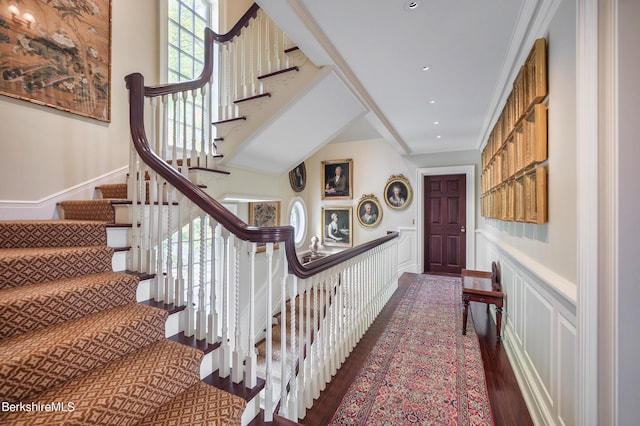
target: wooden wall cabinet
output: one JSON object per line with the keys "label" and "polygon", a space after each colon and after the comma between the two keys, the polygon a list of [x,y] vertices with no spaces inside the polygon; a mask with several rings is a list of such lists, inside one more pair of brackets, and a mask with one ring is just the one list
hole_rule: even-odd
{"label": "wooden wall cabinet", "polygon": [[541,224],[547,222],[547,209],[546,194],[547,190],[546,167],[539,166],[548,159],[547,144],[547,106],[544,102],[548,94],[547,77],[547,52],[545,39],[537,39],[514,81],[512,91],[508,96],[499,118],[491,131],[485,147],[481,155],[482,172],[481,177],[481,212],[483,216],[501,220],[527,222]]}

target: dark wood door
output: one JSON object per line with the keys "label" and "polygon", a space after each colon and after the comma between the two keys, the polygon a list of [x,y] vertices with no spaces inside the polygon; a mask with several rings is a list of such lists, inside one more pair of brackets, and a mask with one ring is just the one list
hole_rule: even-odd
{"label": "dark wood door", "polygon": [[442,272],[459,274],[466,266],[466,175],[424,176],[424,221],[425,225],[424,244],[424,264],[425,272]]}

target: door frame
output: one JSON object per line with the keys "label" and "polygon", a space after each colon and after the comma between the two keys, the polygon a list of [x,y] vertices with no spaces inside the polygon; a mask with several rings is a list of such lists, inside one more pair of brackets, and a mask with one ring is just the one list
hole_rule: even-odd
{"label": "door frame", "polygon": [[416,220],[417,228],[417,250],[419,274],[424,272],[424,202],[424,177],[428,176],[466,174],[466,269],[475,269],[475,242],[476,238],[475,233],[476,215],[477,217],[475,196],[476,180],[475,173],[476,165],[470,165],[418,168],[416,178],[417,187],[416,194],[417,216]]}

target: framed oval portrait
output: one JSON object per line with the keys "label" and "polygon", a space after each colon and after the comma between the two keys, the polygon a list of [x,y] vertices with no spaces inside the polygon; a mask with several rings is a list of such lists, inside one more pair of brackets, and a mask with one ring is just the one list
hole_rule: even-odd
{"label": "framed oval portrait", "polygon": [[301,192],[306,186],[306,170],[305,163],[303,162],[297,166],[289,172],[289,177],[291,188],[296,192]]}
{"label": "framed oval portrait", "polygon": [[410,183],[404,175],[394,175],[389,178],[384,190],[384,196],[386,204],[391,208],[395,210],[402,210],[409,206],[412,200],[413,195]]}
{"label": "framed oval portrait", "polygon": [[360,224],[365,227],[374,227],[378,226],[382,218],[382,208],[377,198],[372,194],[367,194],[362,196],[357,206],[357,217]]}

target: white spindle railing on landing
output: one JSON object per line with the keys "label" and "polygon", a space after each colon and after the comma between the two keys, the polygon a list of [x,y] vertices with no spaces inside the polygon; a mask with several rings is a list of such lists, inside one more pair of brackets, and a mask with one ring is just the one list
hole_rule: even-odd
{"label": "white spindle railing on landing", "polygon": [[[130,74],[126,79],[130,94],[130,113],[133,144],[130,157],[129,190],[133,228],[129,269],[154,274],[153,297],[156,301],[183,307],[181,327],[185,335],[219,345],[216,360],[218,375],[253,389],[263,379],[262,404],[267,422],[277,413],[294,421],[302,418],[380,311],[397,286],[397,234],[391,235],[302,266],[296,256],[292,227],[250,228],[189,180],[189,166],[211,167],[217,153],[212,127],[211,88],[213,34],[208,31],[204,74],[197,81],[145,88],[141,74]],[[276,71],[287,63],[282,53],[288,38],[260,11],[234,39],[222,48],[220,69],[225,80],[220,86],[220,114],[236,114],[233,98],[259,94],[262,89],[255,80],[257,75]],[[274,339],[273,320],[280,313],[279,339]],[[257,348],[264,340],[265,354],[257,357]]]}

